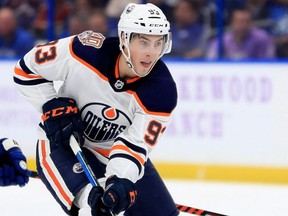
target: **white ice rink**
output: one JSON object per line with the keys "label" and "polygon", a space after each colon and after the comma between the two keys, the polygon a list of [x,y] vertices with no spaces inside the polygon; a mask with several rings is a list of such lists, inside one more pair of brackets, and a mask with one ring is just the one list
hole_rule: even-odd
{"label": "white ice rink", "polygon": [[[210,182],[182,181],[170,180],[165,181],[176,203],[190,206],[195,208],[208,210],[233,216],[277,216],[288,215],[287,205],[288,199],[288,185],[271,185],[249,184],[222,183]],[[13,187],[0,188],[0,216],[65,216],[56,202],[44,187],[40,180],[35,179],[31,179],[28,185],[25,188]],[[186,213],[181,213],[181,216],[190,215]]]}

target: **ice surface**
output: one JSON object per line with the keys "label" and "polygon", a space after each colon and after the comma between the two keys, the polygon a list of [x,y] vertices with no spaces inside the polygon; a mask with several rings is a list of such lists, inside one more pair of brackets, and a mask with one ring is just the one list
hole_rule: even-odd
{"label": "ice surface", "polygon": [[[187,181],[169,180],[165,181],[176,203],[189,206],[196,208],[208,210],[233,216],[268,216],[287,215],[288,185],[271,185],[251,184],[208,182]],[[28,185],[22,188],[18,187],[4,187],[0,188],[0,216],[65,216],[59,206],[46,189],[40,180],[35,179],[31,179]],[[192,214],[181,213],[181,216],[187,216]]]}

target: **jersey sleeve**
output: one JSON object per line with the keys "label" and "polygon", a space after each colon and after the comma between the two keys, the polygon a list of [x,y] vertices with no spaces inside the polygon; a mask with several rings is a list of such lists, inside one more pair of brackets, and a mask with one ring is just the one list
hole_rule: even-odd
{"label": "jersey sleeve", "polygon": [[[144,88],[144,92],[134,92],[131,100],[131,104],[134,116],[131,126],[116,138],[109,155],[109,160],[106,171],[106,176],[115,175],[122,178],[126,178],[134,182],[138,181],[144,175],[145,164],[151,153],[173,118],[174,110],[177,103],[177,94],[175,82],[171,80],[167,82],[160,82],[163,84],[163,88],[158,89],[158,91],[153,91],[153,83],[146,88],[152,88],[152,91],[148,89]],[[162,93],[166,91],[168,87],[170,94],[168,100]]]}
{"label": "jersey sleeve", "polygon": [[70,66],[69,63],[70,53],[69,49],[70,49],[73,37],[70,37],[54,41],[41,45],[36,46],[30,51],[20,60],[17,63],[14,69],[14,81],[16,86],[26,99],[31,102],[38,111],[42,113],[42,105],[49,100],[57,96],[53,81],[64,81],[68,75]]}

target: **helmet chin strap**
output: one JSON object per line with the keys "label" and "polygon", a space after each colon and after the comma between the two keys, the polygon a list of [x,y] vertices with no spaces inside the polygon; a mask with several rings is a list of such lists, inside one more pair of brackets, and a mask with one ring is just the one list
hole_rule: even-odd
{"label": "helmet chin strap", "polygon": [[[131,58],[130,50],[128,45],[124,45],[122,46],[120,43],[120,49],[125,59],[128,66],[136,76],[140,77],[144,77],[148,75],[156,63],[159,59],[160,57],[153,63],[147,73],[146,73],[142,75],[136,72],[134,68],[134,64],[133,66],[130,56]],[[125,54],[123,47],[123,46],[126,47],[127,48],[128,56]]]}

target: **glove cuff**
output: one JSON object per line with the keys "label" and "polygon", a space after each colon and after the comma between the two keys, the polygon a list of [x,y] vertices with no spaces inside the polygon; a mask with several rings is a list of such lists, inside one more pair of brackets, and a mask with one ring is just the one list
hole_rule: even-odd
{"label": "glove cuff", "polygon": [[1,139],[0,140],[0,156],[4,155],[5,151],[3,144],[3,141],[7,139],[8,138],[3,138]]}
{"label": "glove cuff", "polygon": [[19,144],[14,140],[12,139],[3,138],[5,139],[1,139],[0,142],[0,144],[2,140],[2,145],[5,151],[8,151],[13,148],[17,148],[20,149],[20,148]]}

